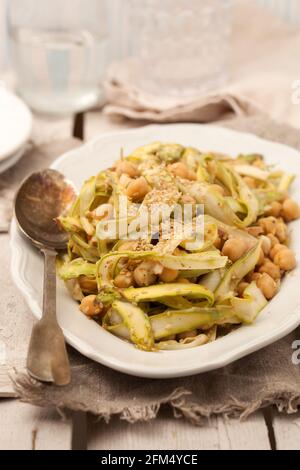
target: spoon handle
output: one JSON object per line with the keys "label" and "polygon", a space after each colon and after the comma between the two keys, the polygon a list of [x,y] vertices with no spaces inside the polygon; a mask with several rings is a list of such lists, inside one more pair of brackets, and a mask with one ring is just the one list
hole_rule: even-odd
{"label": "spoon handle", "polygon": [[57,253],[50,249],[45,248],[43,251],[45,257],[44,270],[44,276],[43,299],[43,318],[57,322],[56,313],[56,259]]}

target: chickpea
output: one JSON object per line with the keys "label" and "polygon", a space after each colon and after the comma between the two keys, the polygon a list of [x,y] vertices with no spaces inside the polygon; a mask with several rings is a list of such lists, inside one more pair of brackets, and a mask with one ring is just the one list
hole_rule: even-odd
{"label": "chickpea", "polygon": [[212,188],[222,196],[226,195],[225,194],[225,189],[221,186],[217,184],[213,184],[212,186],[211,184],[211,188]]}
{"label": "chickpea", "polygon": [[188,178],[187,179],[192,181],[196,181],[197,180],[197,176],[195,172],[193,170],[189,170],[188,174]]}
{"label": "chickpea", "polygon": [[127,174],[123,173],[120,177],[119,181],[120,185],[124,187],[125,188],[132,182],[132,178],[130,178]]}
{"label": "chickpea", "polygon": [[184,204],[194,204],[196,203],[196,199],[193,197],[189,195],[185,194],[181,196],[181,202]]}
{"label": "chickpea", "polygon": [[164,267],[162,272],[159,276],[159,278],[162,282],[169,283],[170,283],[176,280],[180,271]]}
{"label": "chickpea", "polygon": [[223,247],[222,252],[223,255],[228,257],[232,262],[236,261],[243,256],[243,255],[247,250],[247,245],[245,241],[241,239],[237,239],[231,238],[226,241]]}
{"label": "chickpea", "polygon": [[237,287],[237,292],[239,297],[242,297],[246,288],[249,286],[249,283],[248,283],[244,281],[242,281],[242,283],[241,281]]}
{"label": "chickpea", "polygon": [[274,259],[275,255],[281,251],[287,249],[287,247],[286,246],[279,243],[277,243],[270,251],[270,255],[271,259]]}
{"label": "chickpea", "polygon": [[285,221],[288,222],[298,219],[300,216],[300,208],[298,204],[294,201],[291,199],[286,199],[283,203],[282,207],[282,211],[281,213]]}
{"label": "chickpea", "polygon": [[249,282],[257,281],[259,278],[260,280],[260,278],[262,274],[257,272],[253,272],[251,275],[249,280],[251,281]]}
{"label": "chickpea", "polygon": [[158,263],[156,263],[150,260],[145,260],[135,269],[133,273],[134,279],[137,285],[141,287],[152,285],[156,282],[158,272],[157,271],[157,267]]}
{"label": "chickpea", "polygon": [[282,207],[282,206],[278,201],[274,201],[270,204],[270,208],[264,213],[268,216],[279,217]]}
{"label": "chickpea", "polygon": [[281,243],[286,241],[288,233],[287,232],[287,228],[286,224],[282,221],[278,221],[277,223],[276,230],[275,234]]}
{"label": "chickpea", "polygon": [[246,229],[249,234],[255,237],[257,237],[263,233],[265,231],[261,228],[263,227],[257,226],[253,226],[251,227],[247,227],[247,229]]}
{"label": "chickpea", "polygon": [[280,279],[280,271],[279,266],[278,266],[271,261],[270,259],[266,258],[262,266],[260,266],[259,271],[260,274],[266,273],[270,275],[275,281],[278,279]]}
{"label": "chickpea", "polygon": [[266,299],[269,300],[274,297],[277,291],[277,285],[273,278],[268,274],[267,273],[263,273],[260,278],[256,281],[258,287],[262,292]]}
{"label": "chickpea", "polygon": [[182,162],[178,162],[171,164],[167,167],[170,172],[175,176],[185,179],[192,180],[196,180],[197,178],[195,172],[194,172],[188,168],[186,164]]}
{"label": "chickpea", "polygon": [[97,292],[97,283],[95,279],[92,279],[85,276],[80,276],[79,281],[80,286],[83,291],[88,292]]}
{"label": "chickpea", "polygon": [[138,177],[140,174],[137,167],[133,164],[129,162],[124,160],[121,160],[117,162],[116,167],[116,171],[119,177],[120,176],[124,174],[125,174],[132,178]]}
{"label": "chickpea", "polygon": [[127,196],[132,200],[135,202],[142,202],[144,198],[151,190],[151,188],[144,177],[140,177],[130,183],[127,188]]}
{"label": "chickpea", "polygon": [[221,250],[223,245],[223,241],[222,241],[221,237],[218,236],[214,243],[214,245],[217,249]]}
{"label": "chickpea", "polygon": [[270,233],[274,235],[275,235],[277,226],[277,221],[275,217],[269,216],[271,217],[261,218],[258,222],[259,226],[263,229],[264,234],[268,234]]}
{"label": "chickpea", "polygon": [[90,317],[96,316],[102,313],[103,309],[103,303],[98,300],[96,295],[91,295],[84,297],[81,302],[80,309],[84,314]]}
{"label": "chickpea", "polygon": [[179,340],[183,340],[189,338],[193,338],[197,336],[198,334],[197,330],[195,329],[193,330],[178,334],[177,336]]}
{"label": "chickpea", "polygon": [[180,278],[175,282],[183,284],[190,284],[190,281],[188,279],[184,278]]}
{"label": "chickpea", "polygon": [[297,263],[296,262],[296,258],[294,253],[290,249],[286,248],[285,250],[280,250],[274,257],[274,263],[279,266],[279,268],[285,271],[289,271],[295,268]]}
{"label": "chickpea", "polygon": [[167,169],[175,176],[177,176],[181,178],[187,179],[189,170],[187,166],[182,162],[178,162],[168,165]]}
{"label": "chickpea", "polygon": [[254,189],[257,187],[257,183],[255,179],[252,177],[246,176],[243,178],[245,183],[246,183],[249,188]]}
{"label": "chickpea", "polygon": [[263,249],[261,247],[260,254],[259,258],[257,262],[257,266],[262,266],[264,264],[265,256]]}
{"label": "chickpea", "polygon": [[263,235],[260,238],[262,242],[262,248],[265,255],[268,255],[271,249],[272,245],[271,241],[267,236]]}
{"label": "chickpea", "polygon": [[125,241],[119,246],[118,251],[135,251],[135,250],[137,246],[137,242],[135,241]]}
{"label": "chickpea", "polygon": [[274,247],[277,243],[278,245],[279,241],[277,237],[275,235],[271,234],[267,234],[267,236],[269,239],[271,243],[271,247]]}
{"label": "chickpea", "polygon": [[134,279],[133,274],[131,271],[128,271],[124,272],[120,272],[116,277],[114,280],[114,285],[118,288],[127,288],[133,285],[134,283]]}

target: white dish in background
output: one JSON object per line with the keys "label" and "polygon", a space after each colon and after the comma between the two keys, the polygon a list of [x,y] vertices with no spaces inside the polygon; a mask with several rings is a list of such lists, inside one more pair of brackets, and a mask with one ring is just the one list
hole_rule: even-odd
{"label": "white dish in background", "polygon": [[23,146],[15,153],[1,161],[0,162],[0,174],[1,174],[5,172],[16,164],[21,158],[24,154],[26,149],[26,146]]}
{"label": "white dish in background", "polygon": [[[286,335],[300,324],[300,295],[299,291],[300,277],[300,249],[300,221],[292,223],[292,247],[298,256],[298,267],[286,277],[278,294],[261,313],[254,324],[250,326],[242,326],[216,341],[197,348],[177,351],[145,352],[138,350],[132,345],[114,336],[86,317],[79,311],[78,306],[70,296],[62,282],[58,281],[57,294],[58,318],[68,342],[85,356],[114,369],[133,375],[145,377],[164,378],[186,376],[222,367],[277,340]],[[52,166],[66,175],[79,189],[85,179],[108,167],[117,159],[122,147],[126,154],[141,145],[158,140],[195,146],[203,150],[211,150],[236,155],[240,153],[263,153],[268,163],[278,164],[284,170],[294,173],[299,177],[300,163],[300,152],[286,146],[263,140],[254,136],[207,125],[175,124],[176,125],[153,126],[112,134],[98,138],[87,144],[60,157]],[[18,232],[15,221],[13,221],[11,229],[12,275],[32,311],[37,318],[41,317],[43,271],[43,258]],[[300,202],[300,185],[295,184],[291,195]]]}
{"label": "white dish in background", "polygon": [[13,156],[25,145],[30,136],[32,128],[32,116],[30,110],[23,101],[4,87],[0,85],[0,162]]}

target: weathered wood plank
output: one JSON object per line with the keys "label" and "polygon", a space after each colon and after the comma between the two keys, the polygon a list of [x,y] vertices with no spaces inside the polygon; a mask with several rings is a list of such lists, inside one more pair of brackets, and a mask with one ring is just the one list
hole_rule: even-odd
{"label": "weathered wood plank", "polygon": [[236,420],[227,420],[222,418],[212,419],[210,424],[200,427],[193,426],[188,421],[181,419],[175,419],[171,416],[160,416],[155,420],[145,423],[130,424],[115,418],[108,424],[96,421],[94,417],[89,417],[88,428],[88,449],[99,450],[109,450],[124,449],[137,450],[141,449],[150,450],[164,450],[168,449],[183,450],[226,450],[233,449],[237,450],[258,449],[271,450],[267,430],[262,413],[258,413],[241,423]]}
{"label": "weathered wood plank", "polygon": [[31,139],[35,145],[39,145],[57,140],[70,138],[72,136],[73,124],[73,115],[57,117],[59,116],[51,117],[53,116],[34,114],[33,127]]}
{"label": "weathered wood plank", "polygon": [[91,111],[85,114],[85,140],[87,141],[92,139],[105,133],[114,132],[143,126],[145,123],[138,121],[130,121],[124,118],[115,118],[113,119],[98,111]]}
{"label": "weathered wood plank", "polygon": [[56,410],[44,409],[21,403],[16,400],[0,400],[1,423],[0,444],[0,450],[71,450],[72,428],[72,424],[70,419],[63,420]]}
{"label": "weathered wood plank", "polygon": [[288,416],[284,414],[280,414],[277,412],[274,413],[273,425],[277,450],[300,450],[300,413]]}
{"label": "weathered wood plank", "polygon": [[228,420],[222,417],[217,418],[219,435],[220,449],[225,450],[271,450],[268,434],[268,432],[262,412],[259,412],[249,417],[246,421],[241,422],[238,420]]}
{"label": "weathered wood plank", "polygon": [[10,273],[9,265],[10,261],[9,256],[9,237],[6,233],[0,236],[0,257],[1,261],[0,266],[1,293],[0,300],[0,340],[2,345],[5,345],[4,352],[5,360],[0,361],[0,395],[11,396],[16,395],[7,374],[8,370],[8,364],[18,365],[23,363],[26,356],[28,344],[33,323],[33,316],[25,306],[23,297],[13,285]]}

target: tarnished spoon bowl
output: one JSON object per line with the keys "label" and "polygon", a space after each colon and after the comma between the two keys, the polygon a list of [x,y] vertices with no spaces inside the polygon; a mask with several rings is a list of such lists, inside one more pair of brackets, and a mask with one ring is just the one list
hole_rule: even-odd
{"label": "tarnished spoon bowl", "polygon": [[70,368],[64,339],[62,331],[58,324],[56,316],[56,269],[55,264],[57,251],[66,248],[68,237],[66,233],[61,231],[55,220],[60,215],[66,212],[74,200],[76,194],[73,187],[59,171],[47,169],[33,174],[23,182],[16,196],[15,203],[15,214],[18,225],[22,233],[38,248],[45,254],[43,309],[42,319],[34,326],[30,342],[27,360],[27,370],[36,379],[47,382],[53,382],[59,385],[67,385],[70,380]]}

